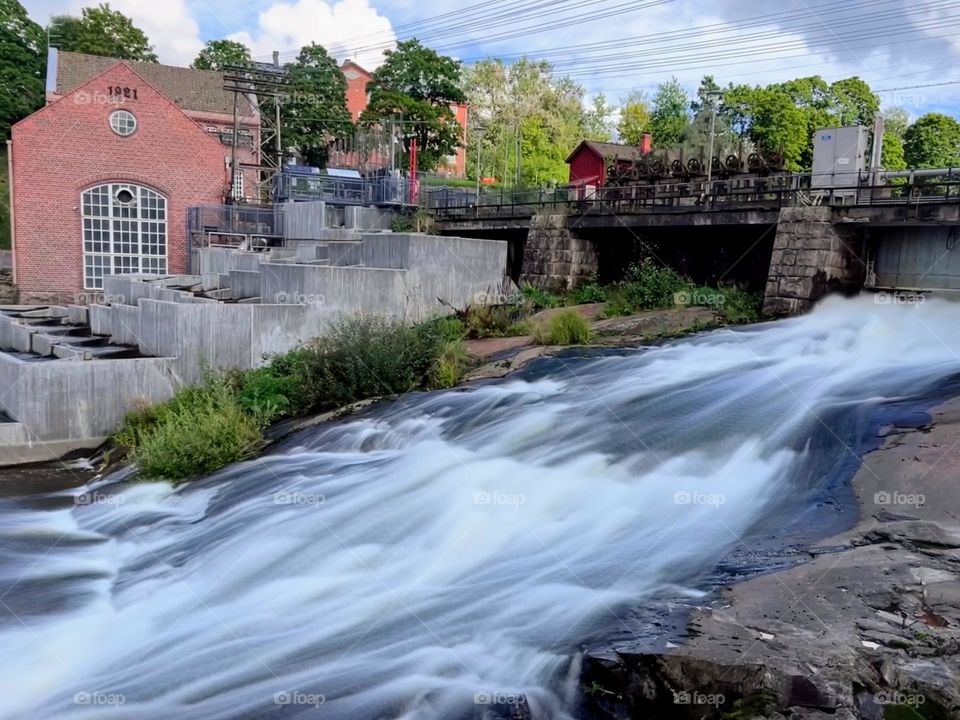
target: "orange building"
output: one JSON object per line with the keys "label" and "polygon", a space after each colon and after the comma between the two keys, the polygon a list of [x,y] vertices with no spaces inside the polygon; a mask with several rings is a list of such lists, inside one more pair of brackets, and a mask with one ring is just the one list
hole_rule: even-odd
{"label": "orange building", "polygon": [[[372,78],[372,74],[352,60],[347,60],[341,65],[341,69],[347,82],[347,107],[354,122],[356,122],[369,102],[368,85]],[[444,174],[460,177],[466,176],[466,154],[468,105],[464,103],[455,103],[450,106],[461,129],[461,141],[456,153],[447,157],[445,161],[437,171]]]}

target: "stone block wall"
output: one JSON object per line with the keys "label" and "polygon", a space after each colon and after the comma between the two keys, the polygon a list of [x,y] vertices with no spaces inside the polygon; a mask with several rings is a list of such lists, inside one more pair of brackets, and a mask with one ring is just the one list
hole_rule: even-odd
{"label": "stone block wall", "polygon": [[781,209],[772,253],[764,300],[763,313],[768,316],[790,315],[805,312],[815,302],[830,292],[855,292],[862,288],[866,269],[863,260],[863,243],[855,230],[832,223],[832,209],[828,207],[793,207]]}
{"label": "stone block wall", "polygon": [[568,217],[563,214],[538,214],[532,217],[524,253],[520,281],[541,288],[554,291],[563,291],[574,287],[598,272],[598,254],[592,241],[577,236],[568,226]]}

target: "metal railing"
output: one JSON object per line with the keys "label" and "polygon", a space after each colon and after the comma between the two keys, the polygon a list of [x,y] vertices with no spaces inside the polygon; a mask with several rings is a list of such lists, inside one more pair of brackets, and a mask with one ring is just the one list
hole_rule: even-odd
{"label": "metal railing", "polygon": [[407,205],[416,203],[416,184],[407,179],[390,176],[371,178],[347,178],[324,175],[281,174],[277,179],[274,195],[276,202],[293,201],[316,201],[321,200],[333,205]]}
{"label": "metal railing", "polygon": [[871,175],[864,173],[859,184],[843,187],[811,188],[811,174],[790,174],[761,177],[728,178],[710,182],[698,181],[594,187],[563,187],[552,190],[506,190],[477,194],[461,188],[434,188],[427,192],[424,207],[435,214],[438,220],[451,220],[524,218],[544,208],[561,209],[571,213],[659,214],[745,210],[773,210],[793,206],[848,206],[915,205],[941,203],[960,203],[960,175],[950,173],[939,176],[896,180],[885,184],[871,184]]}

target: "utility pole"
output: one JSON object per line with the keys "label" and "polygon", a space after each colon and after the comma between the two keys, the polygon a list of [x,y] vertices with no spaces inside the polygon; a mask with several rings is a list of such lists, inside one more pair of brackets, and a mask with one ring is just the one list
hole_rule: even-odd
{"label": "utility pole", "polygon": [[710,131],[709,148],[707,162],[707,192],[711,194],[712,188],[712,164],[714,148],[715,132],[715,128],[718,104],[718,99],[723,96],[721,92],[713,91],[706,94],[708,98],[712,98],[711,106],[712,110]]}
{"label": "utility pole", "polygon": [[476,197],[475,204],[479,205],[480,190],[481,184],[481,175],[482,133],[475,129],[474,131],[474,135],[477,139],[476,146],[477,159],[476,180]]}

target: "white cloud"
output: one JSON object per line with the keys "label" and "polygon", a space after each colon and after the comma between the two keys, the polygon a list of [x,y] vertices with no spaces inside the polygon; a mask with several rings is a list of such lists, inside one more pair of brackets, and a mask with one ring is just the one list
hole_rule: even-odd
{"label": "white cloud", "polygon": [[[110,8],[130,17],[135,25],[143,30],[154,47],[161,62],[174,65],[189,65],[202,47],[198,25],[190,13],[184,0],[111,0]],[[90,7],[98,4],[90,0],[28,0],[24,4],[30,15],[35,21],[46,24],[51,16],[63,14],[79,16],[83,7]]]}
{"label": "white cloud", "polygon": [[110,7],[127,15],[133,20],[134,24],[144,31],[152,43],[161,62],[174,65],[189,65],[203,46],[198,25],[191,15],[184,0],[111,0]]}
{"label": "white cloud", "polygon": [[340,61],[350,58],[371,71],[382,63],[384,50],[393,47],[396,39],[391,23],[365,0],[343,0],[334,4],[318,0],[298,0],[294,3],[277,2],[259,14],[257,30],[252,34],[246,31],[232,34],[229,38],[247,44],[255,58],[268,59],[274,50],[280,51],[283,60],[290,60],[299,48],[312,42],[321,44]]}

